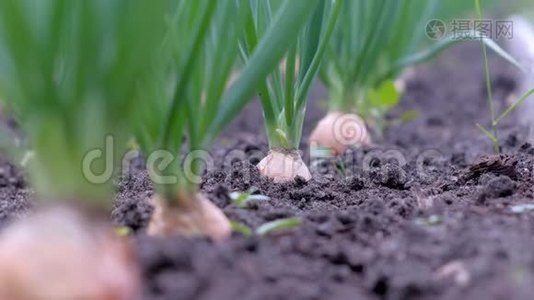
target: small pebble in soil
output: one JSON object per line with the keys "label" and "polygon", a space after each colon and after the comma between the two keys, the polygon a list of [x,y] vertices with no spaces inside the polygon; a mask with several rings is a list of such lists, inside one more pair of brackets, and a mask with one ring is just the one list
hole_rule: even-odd
{"label": "small pebble in soil", "polygon": [[510,177],[502,175],[489,180],[485,185],[483,190],[478,200],[479,203],[485,203],[489,199],[493,199],[505,197],[510,196],[514,193],[516,185],[515,184]]}
{"label": "small pebble in soil", "polygon": [[456,152],[458,153],[453,153],[450,160],[453,165],[457,165],[461,167],[463,167],[467,166],[467,162],[465,153],[461,152],[461,153]]}
{"label": "small pebble in soil", "polygon": [[406,188],[407,179],[407,175],[405,171],[399,166],[397,164],[387,163],[377,170],[372,170],[371,177],[374,182],[389,188],[394,189],[402,190]]}
{"label": "small pebble in soil", "polygon": [[496,176],[491,173],[484,173],[486,174],[482,174],[478,179],[478,184],[482,186],[484,186],[488,184],[488,182],[495,178]]}
{"label": "small pebble in soil", "polygon": [[431,215],[427,217],[423,217],[415,219],[415,224],[421,226],[432,226],[439,225],[443,223],[443,219],[441,216],[437,215]]}
{"label": "small pebble in soil", "polygon": [[319,225],[316,229],[316,233],[321,236],[328,237],[330,237],[334,235],[335,231],[335,229],[332,223],[328,222],[327,222]]}
{"label": "small pebble in soil", "polygon": [[348,186],[349,186],[351,190],[356,191],[362,190],[365,186],[365,180],[360,176],[352,176],[354,177],[347,178]]}
{"label": "small pebble in soil", "polygon": [[505,141],[505,146],[511,148],[518,146],[519,140],[517,136],[518,135],[512,134],[508,136]]}
{"label": "small pebble in soil", "polygon": [[534,211],[534,204],[530,203],[525,203],[527,204],[518,204],[511,207],[510,210],[513,213],[520,214],[529,212]]}
{"label": "small pebble in soil", "polygon": [[534,148],[531,144],[527,142],[527,143],[522,144],[522,145],[519,149],[520,152],[523,152],[532,155],[534,155]]}
{"label": "small pebble in soil", "polygon": [[347,225],[355,223],[357,220],[356,213],[352,213],[348,211],[342,211],[337,214],[337,218],[340,223],[344,225]]}
{"label": "small pebble in soil", "polygon": [[0,168],[0,187],[4,187],[11,186],[17,188],[23,188],[25,185],[23,178],[11,164],[7,164],[7,165]]}
{"label": "small pebble in soil", "polygon": [[112,211],[112,220],[121,220],[118,225],[127,227],[135,231],[145,228],[148,224],[153,211],[153,206],[146,201],[141,201],[134,199],[127,199],[120,202],[118,206]]}

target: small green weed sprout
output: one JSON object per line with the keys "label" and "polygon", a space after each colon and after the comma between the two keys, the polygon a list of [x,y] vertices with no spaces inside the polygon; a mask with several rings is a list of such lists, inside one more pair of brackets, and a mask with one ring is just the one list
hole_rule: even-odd
{"label": "small green weed sprout", "polygon": [[302,224],[302,220],[297,217],[291,217],[279,219],[262,224],[253,231],[250,227],[244,224],[240,223],[236,221],[231,221],[232,231],[240,234],[246,237],[249,237],[255,234],[262,237],[267,236],[273,234],[284,232],[297,228]]}
{"label": "small green weed sprout", "polygon": [[238,207],[242,208],[247,207],[248,203],[255,202],[263,202],[271,200],[270,197],[264,195],[258,194],[254,194],[252,190],[247,192],[233,192],[229,193],[229,196],[233,203]]}

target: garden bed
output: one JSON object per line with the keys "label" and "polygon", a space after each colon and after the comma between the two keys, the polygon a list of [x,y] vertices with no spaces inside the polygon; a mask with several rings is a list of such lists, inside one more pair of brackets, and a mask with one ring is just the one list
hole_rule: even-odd
{"label": "garden bed", "polygon": [[[488,124],[489,117],[483,77],[480,44],[474,43],[453,50],[431,65],[419,67],[414,78],[410,79],[400,107],[390,114],[392,119],[408,111],[417,110],[419,117],[407,123],[393,122],[381,146],[351,151],[344,155],[341,162],[322,162],[319,168],[331,175],[317,176],[308,183],[298,181],[287,184],[275,184],[260,176],[254,166],[267,150],[259,103],[251,103],[211,150],[216,165],[204,177],[201,188],[231,219],[255,228],[268,221],[296,216],[302,219],[302,225],[292,230],[263,237],[244,237],[236,233],[227,241],[215,245],[206,239],[149,237],[142,233],[152,212],[148,200],[152,194],[151,183],[140,164],[133,164],[133,172],[125,177],[119,186],[120,192],[112,217],[118,225],[129,226],[134,232],[144,277],[144,294],[146,299],[522,299],[534,293],[534,222],[534,214],[521,204],[534,203],[534,147],[526,142],[524,130],[515,124],[513,117],[503,123],[501,135],[505,155],[480,157],[491,152],[491,142],[476,128],[475,123]],[[18,171],[3,161],[0,176],[0,221],[3,225],[9,218],[26,212],[31,205],[31,195]],[[502,103],[515,88],[514,71],[497,58],[492,58],[492,76],[495,98]],[[305,141],[312,127],[323,115],[321,99],[327,94],[318,86],[313,90],[303,136]],[[240,208],[232,204],[228,194],[232,191],[246,191],[252,188],[272,199]]]}

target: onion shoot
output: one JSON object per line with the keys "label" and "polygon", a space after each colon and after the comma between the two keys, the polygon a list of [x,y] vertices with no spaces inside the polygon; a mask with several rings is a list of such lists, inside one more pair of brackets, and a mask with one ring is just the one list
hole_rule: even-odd
{"label": "onion shoot", "polygon": [[[47,206],[5,228],[0,236],[0,299],[137,299],[139,295],[139,273],[133,251],[126,239],[118,237],[107,219],[114,193],[113,179],[135,124],[130,100],[136,97],[135,85],[139,82],[154,80],[147,76],[152,58],[158,55],[153,46],[163,40],[166,5],[163,1],[125,0],[0,0],[0,89],[6,106],[20,124],[24,137],[22,153],[31,149],[33,155],[24,165],[41,206]],[[82,163],[87,154],[105,148],[100,158],[92,161],[88,172],[82,171]],[[96,182],[87,176],[89,171],[95,174],[105,174],[110,170],[108,179]],[[111,152],[104,147],[106,135],[114,141]]]}
{"label": "onion shoot", "polygon": [[[184,147],[187,151],[185,155],[203,152],[223,129],[239,112],[253,96],[266,77],[280,62],[298,32],[311,15],[318,1],[282,1],[281,8],[265,29],[265,35],[256,41],[259,47],[250,52],[251,56],[238,76],[234,73],[230,88],[226,88],[239,55],[239,41],[246,32],[250,31],[247,24],[251,11],[248,1],[221,1],[201,0],[197,1],[178,1],[173,7],[166,43],[156,65],[166,65],[165,59],[172,61],[171,68],[155,68],[154,77],[162,78],[157,85],[142,87],[146,94],[138,101],[139,115],[139,124],[136,136],[142,151],[148,158],[162,150],[176,156]],[[191,176],[200,176],[204,166],[199,158],[189,166],[182,165],[179,154],[167,165],[161,168],[148,166],[157,192],[152,202],[156,208],[147,231],[155,235],[168,235],[177,234],[209,237],[214,240],[223,240],[231,234],[231,224],[219,208],[210,202],[198,189],[198,181],[191,180]],[[159,180],[163,177],[174,178],[170,183]],[[173,82],[170,94],[168,81]],[[191,25],[198,30],[188,30]]]}
{"label": "onion shoot", "polygon": [[[409,67],[434,57],[446,48],[466,40],[480,40],[504,59],[518,66],[517,62],[489,38],[474,30],[458,32],[441,38],[427,49],[417,52],[425,38],[428,22],[437,17],[449,17],[465,9],[465,5],[452,2],[433,0],[362,0],[358,1],[345,1],[342,14],[325,55],[323,66],[319,74],[329,93],[329,112],[323,121],[319,122],[312,134],[309,142],[312,147],[312,157],[314,148],[330,150],[330,154],[340,155],[351,145],[370,145],[371,139],[366,127],[358,120],[363,120],[372,127],[377,134],[382,134],[387,124],[385,114],[399,103],[404,84],[403,74],[414,74],[405,70]],[[336,133],[348,133],[334,139]],[[336,117],[344,119],[338,121],[332,120]],[[464,38],[460,39],[456,36],[461,34]]]}
{"label": "onion shoot", "polygon": [[[314,3],[318,3],[313,15],[304,28],[297,37],[287,52],[285,62],[281,65],[285,68],[276,68],[259,89],[261,102],[264,114],[265,126],[270,149],[269,153],[258,165],[261,174],[272,179],[277,183],[292,181],[298,176],[306,180],[310,180],[312,175],[298,153],[301,137],[304,117],[309,89],[319,69],[329,39],[334,29],[343,1],[320,0],[322,1],[310,1],[309,7]],[[249,61],[251,54],[258,46],[257,42],[265,33],[265,29],[275,19],[272,17],[273,11],[277,11],[276,7],[272,7],[270,1],[264,1],[250,0],[252,13],[247,21],[249,29],[241,44],[241,53],[244,61]]]}
{"label": "onion shoot", "polygon": [[340,20],[327,49],[320,75],[329,92],[329,112],[324,119],[320,121],[311,135],[309,140],[313,155],[313,148],[325,149],[336,155],[342,154],[350,145],[370,145],[371,139],[364,121],[372,122],[379,131],[384,127],[383,114],[399,102],[401,84],[394,82],[405,67],[397,68],[397,62],[414,51],[424,36],[425,26],[436,7],[437,1],[417,0],[413,1],[364,0],[360,1],[345,1]]}

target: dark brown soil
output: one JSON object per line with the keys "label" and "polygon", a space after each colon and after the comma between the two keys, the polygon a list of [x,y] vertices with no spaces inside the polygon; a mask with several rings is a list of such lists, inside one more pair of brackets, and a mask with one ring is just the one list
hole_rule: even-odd
{"label": "dark brown soil", "polygon": [[[501,127],[504,155],[492,155],[490,142],[474,125],[478,122],[487,126],[489,119],[479,45],[457,47],[433,64],[418,68],[416,77],[409,81],[402,105],[392,112],[390,129],[376,147],[348,151],[341,159],[317,162],[312,182],[297,181],[287,184],[274,184],[259,176],[254,166],[267,149],[258,103],[252,103],[211,150],[216,164],[204,177],[201,190],[232,219],[255,228],[268,221],[295,216],[302,219],[302,225],[292,230],[267,236],[244,237],[237,233],[228,241],[217,245],[200,238],[153,238],[142,233],[152,212],[147,200],[152,194],[152,188],[140,160],[135,162],[132,172],[119,184],[119,195],[112,216],[114,222],[134,229],[144,278],[144,299],[452,299],[534,299],[534,213],[519,204],[534,203],[534,148],[523,139],[524,133],[511,118]],[[0,223],[30,208],[30,194],[20,174],[3,161],[0,168]],[[502,105],[515,86],[513,72],[504,62],[492,57],[492,75],[496,100]],[[319,86],[313,91],[304,133],[305,138],[323,113],[325,91]],[[232,204],[228,194],[232,191],[246,191],[252,188],[272,199],[240,208]],[[419,111],[419,118],[408,123],[395,122],[396,117],[409,110]]]}

